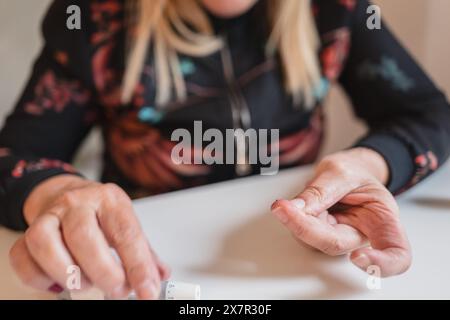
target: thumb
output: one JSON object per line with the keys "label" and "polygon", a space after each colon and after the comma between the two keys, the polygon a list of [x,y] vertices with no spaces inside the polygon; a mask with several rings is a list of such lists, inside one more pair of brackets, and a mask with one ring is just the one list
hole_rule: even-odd
{"label": "thumb", "polygon": [[359,186],[353,181],[349,181],[349,179],[332,171],[326,171],[321,173],[308,183],[305,188],[296,198],[301,199],[305,202],[305,213],[317,216],[337,203],[349,193]]}
{"label": "thumb", "polygon": [[410,251],[408,248],[394,247],[381,250],[373,249],[369,247],[358,249],[353,252],[350,257],[351,261],[358,267],[364,271],[369,272],[371,267],[378,269],[380,277],[387,277],[400,274],[406,271],[411,264],[412,257]]}

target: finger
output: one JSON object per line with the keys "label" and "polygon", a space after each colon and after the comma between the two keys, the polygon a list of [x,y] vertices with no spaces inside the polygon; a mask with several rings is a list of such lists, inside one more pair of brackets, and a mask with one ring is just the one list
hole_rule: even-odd
{"label": "finger", "polygon": [[158,269],[161,281],[166,281],[170,278],[171,274],[171,270],[166,264],[159,262],[158,265]]}
{"label": "finger", "polygon": [[337,223],[337,221],[335,217],[327,211],[325,211],[321,213],[316,217],[320,220],[325,223],[329,223],[331,225],[336,225]]}
{"label": "finger", "polygon": [[396,218],[394,221],[385,221],[382,228],[375,230],[366,231],[372,248],[364,248],[354,251],[350,258],[355,265],[365,271],[371,266],[379,267],[382,277],[387,277],[403,273],[410,267],[412,260],[411,249],[405,232]]}
{"label": "finger", "polygon": [[[324,223],[327,223],[331,225],[336,225],[337,223],[337,222],[333,215],[330,214],[326,211],[322,212],[317,218]],[[318,249],[311,246],[307,244],[301,240],[297,238],[296,239],[300,245],[304,246],[304,247],[312,250],[319,251]]]}
{"label": "finger", "polygon": [[118,254],[125,269],[128,282],[131,287],[136,293],[139,299],[156,299],[159,297],[161,280],[155,260],[149,248],[148,244],[135,215],[132,206],[127,197],[119,187],[109,184],[104,186],[106,195],[98,214],[98,218],[102,229],[108,241]]}
{"label": "finger", "polygon": [[29,252],[27,247],[25,241],[24,237],[21,237],[13,246],[10,251],[9,256],[11,265],[15,271],[21,281],[26,285],[38,290],[47,290],[54,285],[54,281],[49,277],[45,273],[36,263]]}
{"label": "finger", "polygon": [[331,255],[339,255],[347,253],[361,247],[366,242],[366,238],[357,230],[352,227],[345,225],[332,225],[329,223],[325,223],[315,216],[305,214],[301,207],[299,208],[294,205],[293,202],[284,200],[277,200],[272,207],[273,212],[280,220],[293,234],[296,238],[315,248],[320,250],[325,253]]}
{"label": "finger", "polygon": [[[72,265],[76,265],[64,243],[60,230],[60,220],[56,215],[50,214],[44,214],[36,219],[32,226],[25,232],[25,240],[27,248],[34,260],[52,280],[62,287],[66,287],[68,276],[68,271]],[[86,289],[90,287],[90,283],[82,273],[80,276],[81,289]]]}
{"label": "finger", "polygon": [[354,181],[350,181],[343,176],[337,174],[333,171],[324,171],[314,178],[296,198],[304,201],[306,205],[304,210],[308,214],[316,216],[330,208],[341,200],[346,195],[357,187],[357,185]]}
{"label": "finger", "polygon": [[371,266],[376,267],[379,271],[381,277],[387,277],[400,274],[406,271],[411,266],[412,257],[409,250],[402,248],[387,248],[383,250],[379,250],[368,248],[362,248],[353,252],[350,257],[352,262],[361,269],[366,272],[369,271]]}
{"label": "finger", "polygon": [[114,299],[124,298],[128,295],[130,290],[127,285],[125,273],[122,267],[113,256],[109,246],[98,224],[95,209],[80,206],[71,208],[65,215],[61,223],[65,242],[72,255],[91,282],[108,296]]}
{"label": "finger", "polygon": [[[412,258],[410,245],[405,231],[401,224],[397,211],[398,209],[394,198],[385,189],[376,189],[371,192],[372,201],[376,203],[384,203],[376,208],[376,212],[365,208],[351,209],[334,215],[338,222],[350,225],[355,225],[355,217],[365,216],[366,222],[362,224],[360,222],[358,229],[367,236],[373,249],[367,248],[358,250],[351,255],[352,262],[365,271],[370,266],[375,266],[381,269],[381,276],[386,277],[399,274],[405,272],[411,264]],[[359,201],[360,195],[356,194],[349,197],[348,202]],[[359,210],[358,215],[354,214],[351,210]]]}

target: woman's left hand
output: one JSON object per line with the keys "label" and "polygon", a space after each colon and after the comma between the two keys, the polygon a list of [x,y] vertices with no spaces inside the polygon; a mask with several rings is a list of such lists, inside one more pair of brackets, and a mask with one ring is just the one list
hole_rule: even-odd
{"label": "woman's left hand", "polygon": [[371,266],[377,266],[381,272],[380,276],[387,277],[405,272],[411,264],[411,250],[407,237],[399,219],[399,209],[393,196],[384,186],[388,178],[389,171],[385,161],[377,152],[364,148],[356,148],[326,157],[318,164],[314,177],[304,190],[293,200],[277,200],[272,206],[272,211],[277,217],[293,234],[297,239],[327,254],[335,256],[351,253],[350,258],[353,263],[365,271]]}

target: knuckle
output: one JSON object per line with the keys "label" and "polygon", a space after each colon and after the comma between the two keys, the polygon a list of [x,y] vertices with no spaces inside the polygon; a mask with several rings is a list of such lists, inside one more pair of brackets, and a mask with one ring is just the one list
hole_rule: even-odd
{"label": "knuckle", "polygon": [[25,239],[27,244],[32,244],[36,246],[40,246],[38,245],[41,244],[46,241],[47,235],[47,228],[46,223],[45,223],[41,221],[38,221],[29,227],[25,233]]}
{"label": "knuckle", "polygon": [[333,161],[331,165],[331,169],[337,174],[341,176],[346,176],[351,174],[351,170],[347,164],[342,161]]}
{"label": "knuckle", "polygon": [[54,245],[49,239],[48,235],[52,231],[49,224],[45,221],[41,220],[38,220],[27,230],[24,236],[25,242],[30,254],[33,256],[45,256],[46,261],[52,262],[57,260],[59,254],[54,249]]}
{"label": "knuckle", "polygon": [[142,283],[148,279],[152,277],[151,276],[149,269],[145,264],[141,263],[136,263],[126,268],[126,272],[130,281],[132,286],[136,286],[138,284]]}
{"label": "knuckle", "polygon": [[65,224],[64,227],[64,234],[68,241],[89,241],[95,238],[94,231],[95,231],[90,224],[85,222],[78,219],[76,224],[74,223]]}
{"label": "knuckle", "polygon": [[79,199],[78,192],[74,191],[67,191],[60,197],[58,202],[62,204],[63,206],[67,207],[71,207],[75,206],[79,203]]}
{"label": "knuckle", "polygon": [[118,221],[115,229],[111,235],[111,241],[114,247],[120,247],[128,245],[135,242],[139,238],[140,234],[140,230],[126,221]]}
{"label": "knuckle", "polygon": [[102,192],[104,197],[109,201],[113,203],[115,203],[119,200],[123,199],[124,195],[124,191],[118,186],[112,183],[108,183],[101,186]]}
{"label": "knuckle", "polygon": [[320,186],[311,185],[305,188],[304,194],[308,195],[315,198],[320,202],[324,201],[326,198],[326,194],[324,189]]}
{"label": "knuckle", "polygon": [[21,272],[17,270],[16,271],[18,276],[23,284],[28,287],[34,287],[36,283],[36,279],[34,275],[28,272]]}
{"label": "knuckle", "polygon": [[10,249],[8,253],[8,257],[11,265],[16,270],[19,263],[19,258],[22,253],[19,247],[16,242]]}
{"label": "knuckle", "polygon": [[326,156],[322,161],[322,166],[328,170],[330,170],[334,172],[339,175],[345,176],[351,174],[351,168],[344,159],[334,156]]}
{"label": "knuckle", "polygon": [[324,157],[323,157],[320,163],[323,166],[328,166],[332,165],[335,161],[334,158],[335,156],[328,155]]}
{"label": "knuckle", "polygon": [[306,232],[306,228],[304,226],[300,225],[296,225],[293,231],[294,236],[297,238],[301,239],[305,237]]}

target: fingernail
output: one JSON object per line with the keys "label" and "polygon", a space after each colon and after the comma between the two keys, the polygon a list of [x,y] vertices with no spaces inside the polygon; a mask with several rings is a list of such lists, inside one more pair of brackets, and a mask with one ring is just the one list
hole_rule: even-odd
{"label": "fingernail", "polygon": [[305,208],[306,204],[304,200],[302,199],[297,199],[299,198],[291,200],[291,203],[296,207],[301,210]]}
{"label": "fingernail", "polygon": [[48,291],[59,294],[60,293],[64,291],[64,290],[61,286],[56,283],[54,284],[48,288]]}
{"label": "fingernail", "polygon": [[272,212],[283,224],[287,223],[289,219],[284,210],[280,208],[275,208]]}
{"label": "fingernail", "polygon": [[157,299],[159,296],[159,292],[160,294],[158,287],[155,282],[156,281],[148,280],[142,284],[138,287],[137,291],[139,298],[144,299]]}
{"label": "fingernail", "polygon": [[369,258],[366,254],[360,254],[352,260],[355,265],[364,270],[366,270],[371,264],[371,262]]}

